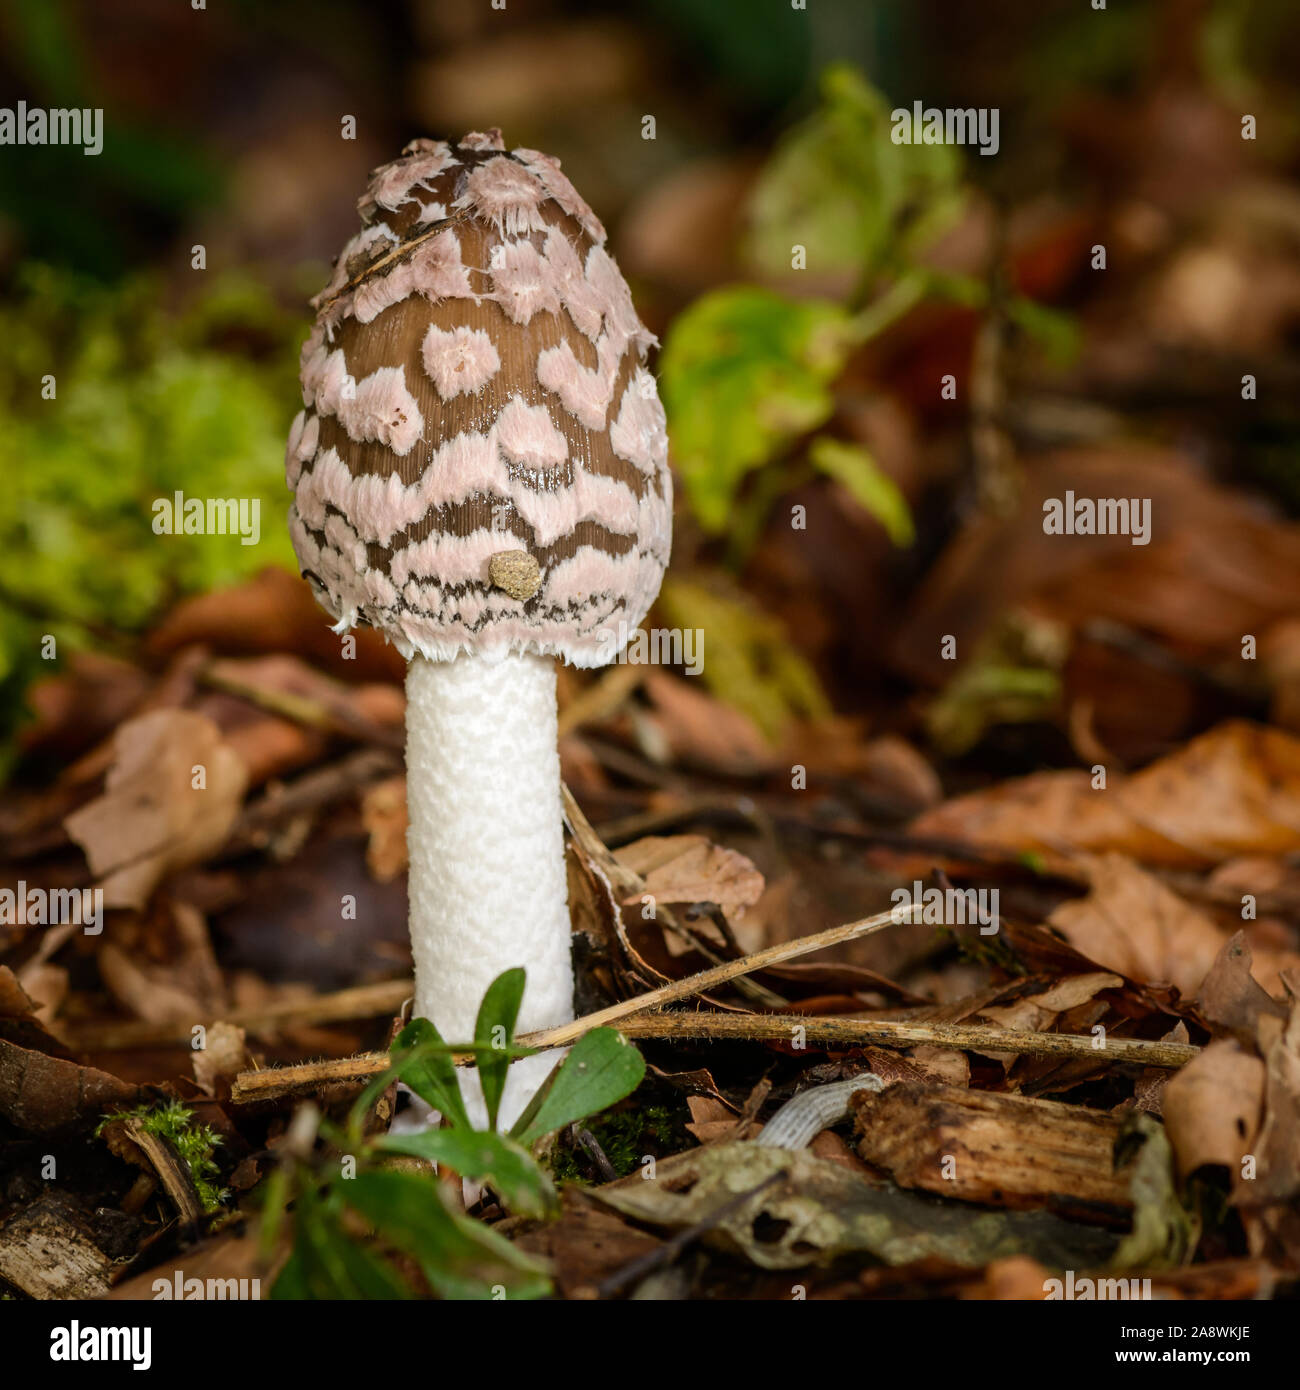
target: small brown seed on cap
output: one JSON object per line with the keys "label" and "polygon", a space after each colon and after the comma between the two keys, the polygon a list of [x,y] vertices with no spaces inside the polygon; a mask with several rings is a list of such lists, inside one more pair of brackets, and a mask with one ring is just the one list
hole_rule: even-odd
{"label": "small brown seed on cap", "polygon": [[513,550],[495,553],[490,559],[488,569],[490,582],[513,598],[525,600],[533,596],[538,590],[541,584],[540,568],[536,558],[527,551]]}

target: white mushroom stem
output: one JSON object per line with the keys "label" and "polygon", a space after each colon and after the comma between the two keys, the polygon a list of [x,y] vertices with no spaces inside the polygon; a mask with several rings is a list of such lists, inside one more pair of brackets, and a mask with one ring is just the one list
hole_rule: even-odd
{"label": "white mushroom stem", "polygon": [[[496,659],[467,655],[443,663],[416,656],[409,665],[406,687],[409,912],[416,985],[415,1014],[431,1019],[447,1042],[472,1040],[478,1007],[490,982],[504,970],[522,965],[528,974],[518,1025],[519,1033],[568,1021],[573,1018],[573,985],[557,740],[556,678],[554,658],[512,653]],[[510,1067],[499,1122],[504,1131],[520,1113],[559,1057],[554,1052],[520,1060]],[[487,1123],[476,1074],[462,1069],[462,1088],[472,1120]]]}

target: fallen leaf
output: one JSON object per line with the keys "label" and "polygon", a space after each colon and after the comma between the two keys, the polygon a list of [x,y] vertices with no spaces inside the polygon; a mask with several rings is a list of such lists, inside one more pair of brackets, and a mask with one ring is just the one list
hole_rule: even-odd
{"label": "fallen leaf", "polygon": [[[764,890],[764,878],[745,855],[712,843],[700,834],[663,837],[645,837],[613,851],[619,863],[644,878],[644,891],[657,902],[668,906],[710,902],[719,906],[727,917],[742,917],[746,909],[756,905]],[[624,900],[624,906],[638,906],[640,895]]]}
{"label": "fallen leaf", "polygon": [[[981,1267],[994,1258],[1024,1253],[1049,1264],[1080,1268],[1105,1262],[1116,1245],[1114,1237],[1098,1228],[1078,1226],[1045,1212],[990,1212],[956,1203],[936,1203],[932,1197],[876,1186],[836,1162],[818,1158],[806,1150],[780,1150],[747,1141],[692,1150],[658,1162],[653,1181],[636,1176],[592,1190],[591,1197],[642,1223],[677,1230],[713,1222],[703,1240],[768,1269],[796,1268],[850,1252],[864,1252],[894,1266],[936,1255],[962,1267]],[[769,1180],[772,1184],[724,1215],[718,1214],[725,1205]]]}
{"label": "fallen leaf", "polygon": [[378,782],[367,788],[361,799],[362,824],[367,834],[366,865],[377,882],[392,882],[407,870],[408,863],[407,840],[408,817],[405,776],[399,775]]}
{"label": "fallen leaf", "polygon": [[1025,1256],[1014,1256],[991,1262],[979,1282],[962,1289],[962,1298],[984,1300],[1041,1301],[1047,1298],[1048,1282],[1052,1275],[1043,1265]]}
{"label": "fallen leaf", "polygon": [[1199,1056],[1173,1076],[1164,1087],[1161,1109],[1180,1175],[1184,1178],[1204,1165],[1226,1166],[1236,1178],[1241,1174],[1241,1158],[1250,1151],[1261,1121],[1266,1070],[1261,1060],[1234,1041],[1222,1040],[1210,1043]]}
{"label": "fallen leaf", "polygon": [[159,710],[122,724],[114,737],[114,762],[107,775],[103,794],[65,819],[66,830],[83,851],[102,888],[105,906],[141,908],[159,882],[174,869],[203,861],[224,843],[238,812],[247,781],[245,766],[223,742],[215,725],[203,716],[181,710]]}
{"label": "fallen leaf", "polygon": [[1252,973],[1252,952],[1243,932],[1239,931],[1224,944],[1200,987],[1197,1003],[1205,1018],[1249,1044],[1256,1037],[1261,1016],[1268,1015],[1284,1018],[1287,1010],[1263,989]]}
{"label": "fallen leaf", "polygon": [[217,1021],[206,1026],[204,1037],[204,1047],[193,1052],[192,1065],[195,1081],[208,1095],[216,1095],[224,1083],[227,1093],[230,1080],[248,1065],[245,1033],[242,1028],[223,1021]]}
{"label": "fallen leaf", "polygon": [[1255,1145],[1258,1158],[1258,1175],[1251,1185],[1249,1198],[1238,1197],[1251,1203],[1288,1201],[1300,1193],[1300,998],[1293,997],[1290,1015],[1284,1026],[1277,1019],[1265,1018],[1260,1030],[1266,1073],[1264,1097],[1264,1116]]}
{"label": "fallen leaf", "polygon": [[652,670],[645,675],[644,689],[652,710],[641,718],[658,733],[674,761],[728,774],[745,776],[771,767],[774,755],[757,724],[748,715],[708,693],[686,678]]}
{"label": "fallen leaf", "polygon": [[1172,982],[1185,998],[1193,998],[1226,940],[1216,925],[1157,879],[1120,854],[1108,854],[1088,863],[1092,886],[1087,896],[1061,904],[1048,918],[1049,924],[1062,932],[1071,945],[1102,966],[1143,982]]}
{"label": "fallen leaf", "polygon": [[1088,772],[1066,771],[1037,773],[960,797],[923,814],[912,823],[913,834],[962,840],[1012,851],[1054,854],[1122,852],[1145,864],[1202,869],[1241,854],[1281,855],[1300,849],[1300,738],[1244,722],[1230,720],[1128,778],[1112,773],[1105,788],[1096,789]]}

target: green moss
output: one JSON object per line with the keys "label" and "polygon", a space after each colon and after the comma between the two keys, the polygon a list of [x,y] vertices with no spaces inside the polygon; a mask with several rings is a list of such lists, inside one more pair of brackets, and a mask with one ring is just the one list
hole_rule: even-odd
{"label": "green moss", "polygon": [[[618,1177],[625,1177],[639,1168],[642,1159],[649,1151],[660,1157],[666,1152],[674,1152],[684,1146],[689,1137],[684,1127],[684,1113],[664,1104],[617,1111],[593,1120],[585,1125],[609,1160]],[[591,1159],[580,1146],[568,1142],[556,1146],[551,1155],[549,1165],[555,1182],[590,1183]]]}
{"label": "green moss", "polygon": [[145,1131],[164,1140],[186,1165],[204,1211],[210,1215],[218,1212],[229,1193],[227,1189],[219,1188],[213,1180],[219,1176],[219,1168],[213,1156],[213,1149],[223,1141],[209,1126],[196,1123],[192,1111],[176,1100],[159,1107],[141,1106],[134,1110],[106,1115],[95,1130],[96,1137],[113,1121],[128,1118],[137,1119]]}
{"label": "green moss", "polygon": [[[215,276],[182,308],[155,277],[136,276],[106,287],[51,267],[28,263],[0,311],[0,580],[0,770],[31,679],[54,669],[43,637],[57,638],[57,654],[141,632],[182,595],[237,583],[268,564],[296,569],[285,524],[288,499],[282,464],[284,441],[298,401],[296,354],[305,322],[280,308],[264,288],[230,275]],[[157,534],[155,504],[180,492],[189,499],[234,499],[259,516],[257,544],[237,534]]]}

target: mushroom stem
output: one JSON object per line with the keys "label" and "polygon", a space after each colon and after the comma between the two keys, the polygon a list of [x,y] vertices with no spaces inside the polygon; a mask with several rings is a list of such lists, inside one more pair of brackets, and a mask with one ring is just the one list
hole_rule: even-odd
{"label": "mushroom stem", "polygon": [[[556,676],[553,658],[514,652],[496,659],[465,654],[444,663],[417,656],[410,662],[406,685],[407,770],[410,930],[416,982],[415,1014],[431,1019],[447,1041],[471,1040],[479,1003],[491,981],[506,969],[523,966],[528,976],[518,1022],[520,1033],[573,1019],[573,987],[557,737]],[[543,1054],[511,1065],[498,1122],[503,1130],[519,1115],[557,1059]],[[476,1125],[487,1122],[476,1075],[466,1073],[461,1080],[467,1106]]]}

